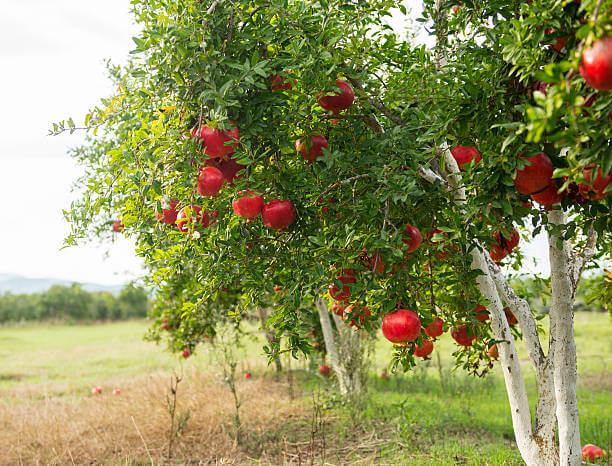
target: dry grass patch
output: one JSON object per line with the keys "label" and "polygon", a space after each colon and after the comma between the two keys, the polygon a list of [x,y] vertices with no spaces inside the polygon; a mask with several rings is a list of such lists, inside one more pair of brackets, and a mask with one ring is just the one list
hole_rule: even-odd
{"label": "dry grass patch", "polygon": [[241,445],[236,445],[231,418],[234,407],[231,395],[227,388],[209,375],[195,372],[186,375],[179,385],[177,411],[190,410],[190,417],[183,433],[176,441],[172,460],[167,457],[170,423],[166,402],[170,381],[168,374],[122,381],[120,395],[114,397],[108,389],[101,395],[83,398],[43,399],[24,399],[22,403],[0,404],[0,464],[88,464],[147,463],[237,464],[250,462],[254,458],[275,463],[281,460],[286,444],[295,442],[303,435],[308,437],[311,407],[306,397],[291,401],[287,384],[273,377],[261,377],[239,382],[239,390],[244,402],[240,410],[243,426],[244,440]]}

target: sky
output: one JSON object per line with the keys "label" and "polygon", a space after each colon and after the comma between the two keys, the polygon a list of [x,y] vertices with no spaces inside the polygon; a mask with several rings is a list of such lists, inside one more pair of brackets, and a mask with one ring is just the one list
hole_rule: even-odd
{"label": "sky", "polygon": [[[142,273],[142,261],[135,256],[133,242],[120,236],[113,243],[101,244],[95,243],[60,250],[69,228],[61,213],[76,196],[71,192],[71,184],[79,175],[80,169],[67,154],[69,148],[78,145],[81,140],[79,135],[47,136],[53,122],[72,117],[79,124],[88,110],[113,91],[105,70],[104,60],[110,59],[115,63],[124,63],[134,45],[131,38],[139,32],[131,20],[128,0],[106,0],[99,2],[76,0],[17,0],[3,5],[0,26],[0,99],[3,107],[0,113],[0,197],[4,205],[0,227],[0,273],[13,273],[35,278],[46,277],[111,285],[125,283]],[[538,265],[528,269],[540,271],[548,269],[546,240],[542,235],[523,249],[527,254],[538,258]],[[402,29],[401,15],[394,18],[394,27]]]}

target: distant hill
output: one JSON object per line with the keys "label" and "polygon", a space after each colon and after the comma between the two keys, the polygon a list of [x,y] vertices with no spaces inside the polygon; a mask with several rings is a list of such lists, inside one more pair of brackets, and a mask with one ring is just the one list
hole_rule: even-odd
{"label": "distant hill", "polygon": [[[9,292],[13,294],[28,294],[44,292],[54,285],[71,286],[73,281],[64,280],[49,278],[29,278],[14,274],[0,274],[0,295]],[[118,294],[124,287],[124,285],[115,285],[109,286],[90,283],[81,283],[83,289],[90,292],[97,291],[108,291],[114,294]]]}

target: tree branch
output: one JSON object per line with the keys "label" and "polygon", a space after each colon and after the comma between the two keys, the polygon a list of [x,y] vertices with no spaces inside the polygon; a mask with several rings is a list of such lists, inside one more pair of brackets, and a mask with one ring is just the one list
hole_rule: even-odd
{"label": "tree branch", "polygon": [[586,243],[582,251],[577,255],[573,255],[573,258],[571,262],[571,275],[573,291],[573,296],[575,296],[580,279],[585,266],[592,258],[596,251],[596,246],[598,238],[598,234],[594,229],[593,224],[591,224],[588,231]]}

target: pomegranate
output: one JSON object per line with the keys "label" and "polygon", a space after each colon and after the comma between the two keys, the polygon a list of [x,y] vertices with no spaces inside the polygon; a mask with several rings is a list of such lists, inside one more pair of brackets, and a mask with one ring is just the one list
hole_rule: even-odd
{"label": "pomegranate", "polygon": [[419,230],[414,226],[406,222],[404,230],[405,234],[409,239],[402,239],[403,242],[408,245],[408,247],[405,252],[410,253],[416,251],[422,243],[422,236]]}
{"label": "pomegranate", "polygon": [[443,320],[440,318],[436,316],[435,318],[434,316],[434,321],[430,324],[428,326],[425,330],[426,335],[430,337],[431,338],[435,338],[442,335],[443,331]]}
{"label": "pomegranate", "polygon": [[550,158],[543,152],[529,158],[520,156],[521,159],[528,161],[531,165],[525,165],[523,169],[516,171],[516,177],[514,181],[515,187],[519,193],[531,195],[543,190],[550,184],[554,168]]}
{"label": "pomegranate", "polygon": [[214,196],[220,191],[225,181],[223,174],[218,168],[207,166],[202,169],[198,177],[197,192],[203,196]]}
{"label": "pomegranate", "polygon": [[303,142],[302,139],[298,139],[295,143],[296,151],[301,153],[305,159],[309,162],[313,162],[319,157],[323,156],[323,148],[328,149],[328,143],[325,137],[317,134],[308,136],[310,142]]}
{"label": "pomegranate", "polygon": [[[240,136],[238,128],[235,127],[228,131],[223,131],[217,128],[212,128],[206,125],[203,125],[198,128],[194,128],[190,137],[200,140],[205,148],[205,154],[212,158],[218,158],[227,156],[233,153],[236,147],[239,143]],[[231,141],[236,141],[231,144],[225,144]]]}
{"label": "pomegranate", "polygon": [[595,445],[591,444],[586,444],[582,449],[582,459],[585,461],[589,460],[590,461],[594,461],[599,459],[603,457],[603,450],[599,447]]}
{"label": "pomegranate", "polygon": [[187,358],[191,355],[190,351],[186,349],[182,351],[181,356],[186,359]]}
{"label": "pomegranate", "polygon": [[506,307],[503,309],[507,320],[509,325],[513,326],[519,323],[516,317],[511,311],[509,307]]}
{"label": "pomegranate", "polygon": [[592,182],[592,172],[595,167],[591,165],[583,170],[583,175],[586,181],[587,182],[580,183],[579,188],[580,193],[585,199],[594,200],[601,200],[610,194],[610,192],[606,193],[604,192],[608,186],[612,181],[612,174],[609,174],[604,177],[603,176],[601,168],[598,168],[596,178]]}
{"label": "pomegranate", "polygon": [[555,181],[551,179],[550,183],[546,189],[536,194],[532,194],[531,197],[534,201],[547,208],[550,208],[554,205],[560,203],[563,197],[562,194],[558,194],[558,187]]}
{"label": "pomegranate", "polygon": [[486,354],[491,358],[494,359],[498,359],[499,357],[498,348],[497,350],[496,344],[491,345],[493,346],[488,346],[486,350]]}
{"label": "pomegranate", "polygon": [[351,298],[351,285],[358,282],[354,276],[354,269],[343,269],[341,274],[336,275],[336,279],[337,279],[343,284],[342,289],[338,288],[335,283],[331,283],[329,290],[330,295],[334,300],[339,301],[345,301]]}
{"label": "pomegranate", "polygon": [[205,228],[209,226],[209,215],[199,206],[195,205],[191,205],[182,208],[178,214],[176,223],[180,232],[188,233],[192,227],[194,230],[198,225]]}
{"label": "pomegranate", "polygon": [[415,346],[414,356],[415,354],[415,356],[424,358],[431,354],[434,348],[433,342],[432,341],[427,339],[423,339],[423,343],[422,346]]}
{"label": "pomegranate", "polygon": [[473,329],[465,324],[461,324],[451,329],[451,335],[453,338],[459,345],[467,347],[467,346],[471,346],[476,338],[475,334],[472,336]]}
{"label": "pomegranate", "polygon": [[323,95],[318,97],[318,102],[323,109],[335,113],[348,109],[352,104],[354,100],[354,89],[345,81],[337,79],[336,84],[340,91],[333,91],[332,95]]}
{"label": "pomegranate", "polygon": [[583,77],[589,86],[600,91],[607,91],[612,90],[612,36],[607,36],[596,41],[588,48],[583,51],[580,67],[580,72]]}
{"label": "pomegranate", "polygon": [[246,190],[239,193],[239,197],[232,202],[232,207],[237,216],[242,218],[251,219],[259,215],[263,207],[263,197],[255,192]]}
{"label": "pomegranate", "polygon": [[405,309],[398,309],[398,310],[383,317],[382,324],[382,331],[384,336],[392,343],[405,343],[413,341],[417,339],[420,333],[421,327],[421,323],[419,317],[412,311]]}
{"label": "pomegranate", "polygon": [[156,210],[155,215],[156,219],[162,223],[169,225],[174,225],[176,221],[177,215],[178,213],[176,209],[178,205],[178,199],[172,199],[169,201],[163,199],[161,203],[162,211],[161,213]]}
{"label": "pomegranate", "polygon": [[476,309],[474,312],[476,320],[481,321],[479,322],[484,322],[490,319],[490,315],[487,311],[486,307],[481,305],[477,305]]}
{"label": "pomegranate", "polygon": [[[365,307],[359,307],[354,317],[348,325],[359,328],[363,327],[365,322],[371,315],[369,308]],[[343,321],[350,317],[350,315],[354,313],[355,305],[350,305],[344,310]],[[359,319],[359,324],[357,323],[355,319]]]}
{"label": "pomegranate", "polygon": [[330,372],[330,367],[326,365],[323,365],[319,367],[319,373],[324,376],[328,376]]}
{"label": "pomegranate", "polygon": [[117,233],[120,233],[124,231],[124,226],[121,221],[117,220],[113,222],[112,227],[113,231]]}
{"label": "pomegranate", "polygon": [[481,156],[478,151],[475,147],[465,147],[458,144],[451,152],[460,169],[463,170],[463,166],[468,164],[474,160],[478,164],[481,160]]}
{"label": "pomegranate", "polygon": [[272,92],[280,91],[285,90],[292,90],[293,88],[291,82],[287,77],[279,75],[271,75],[271,86]]}
{"label": "pomegranate", "polygon": [[267,227],[271,229],[285,229],[295,220],[296,214],[294,206],[292,202],[287,200],[283,201],[277,200],[273,200],[262,207],[262,220]]}

